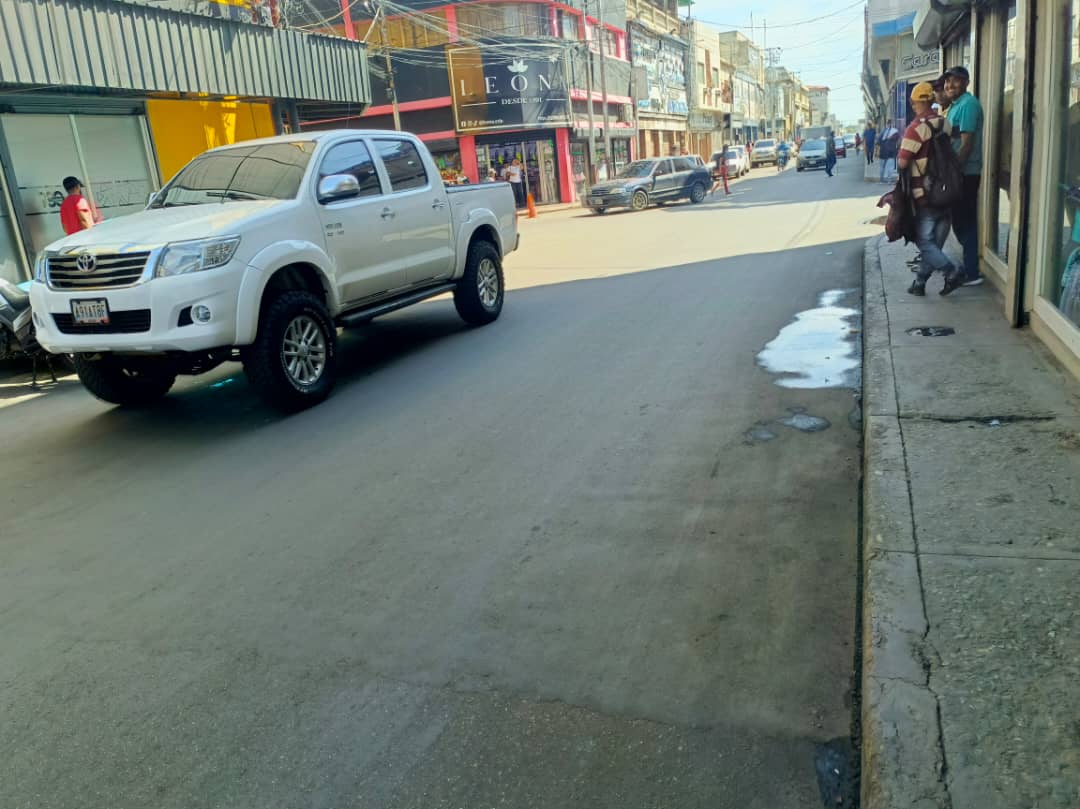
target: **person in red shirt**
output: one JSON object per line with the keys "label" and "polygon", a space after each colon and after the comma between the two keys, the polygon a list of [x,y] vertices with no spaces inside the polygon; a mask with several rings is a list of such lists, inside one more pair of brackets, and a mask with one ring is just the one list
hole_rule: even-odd
{"label": "person in red shirt", "polygon": [[74,176],[69,176],[63,179],[63,186],[67,194],[60,208],[60,215],[61,223],[65,233],[69,235],[93,227],[95,223],[93,210],[90,204],[82,194],[82,182]]}
{"label": "person in red shirt", "polygon": [[919,296],[925,295],[925,284],[934,271],[940,271],[946,280],[940,294],[947,295],[959,286],[961,281],[957,269],[942,250],[950,230],[950,210],[932,207],[925,198],[924,179],[930,172],[930,142],[938,131],[950,132],[949,123],[931,107],[935,100],[934,88],[930,83],[921,82],[911,92],[911,104],[916,116],[904,133],[898,154],[898,167],[910,177],[911,195],[916,205],[916,243],[921,253],[921,265],[908,293]]}

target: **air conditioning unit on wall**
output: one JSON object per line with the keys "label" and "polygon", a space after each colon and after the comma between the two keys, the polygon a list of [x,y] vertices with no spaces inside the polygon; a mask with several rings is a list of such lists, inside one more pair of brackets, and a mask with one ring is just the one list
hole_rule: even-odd
{"label": "air conditioning unit on wall", "polygon": [[634,119],[634,109],[632,104],[620,104],[618,108],[618,113],[617,118],[620,123],[633,123]]}

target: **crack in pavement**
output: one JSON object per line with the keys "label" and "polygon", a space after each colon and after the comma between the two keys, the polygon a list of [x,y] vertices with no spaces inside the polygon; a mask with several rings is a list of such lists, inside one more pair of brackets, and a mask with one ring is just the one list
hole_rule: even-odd
{"label": "crack in pavement", "polygon": [[[925,647],[931,647],[940,664],[940,657],[928,637],[933,628],[928,612],[919,533],[917,523],[907,443],[903,422],[910,420],[920,420],[898,414],[896,418],[904,467],[904,478],[907,492],[915,561],[920,593],[920,598],[925,626],[920,645],[915,647],[916,657],[923,669],[926,682],[922,686],[934,699],[936,718],[938,751],[941,763],[937,778],[943,790],[946,809],[953,809],[953,802],[948,779],[949,767],[944,738],[941,699],[931,684],[933,663],[925,652]],[[884,308],[889,344],[889,358],[893,361],[893,327],[888,299],[885,295]],[[895,370],[895,364],[891,361],[893,390],[896,403],[900,402],[900,393]],[[882,285],[884,290],[884,273],[878,241],[878,271],[882,277]],[[953,419],[930,417],[930,419],[952,423],[968,421],[973,419]]]}

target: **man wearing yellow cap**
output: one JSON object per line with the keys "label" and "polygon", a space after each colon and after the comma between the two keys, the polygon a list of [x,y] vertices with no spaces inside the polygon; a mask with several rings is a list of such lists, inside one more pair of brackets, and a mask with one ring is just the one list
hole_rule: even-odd
{"label": "man wearing yellow cap", "polygon": [[949,133],[949,123],[932,108],[935,98],[933,86],[923,81],[912,90],[911,103],[916,117],[904,132],[898,156],[898,166],[901,171],[908,171],[911,181],[911,194],[916,206],[916,242],[921,254],[921,265],[916,278],[908,290],[913,295],[924,296],[926,283],[934,271],[940,271],[946,279],[941,294],[945,296],[961,285],[963,280],[958,271],[942,250],[950,230],[950,218],[948,209],[931,206],[926,198],[923,179],[932,171],[930,142],[936,133],[942,131]]}

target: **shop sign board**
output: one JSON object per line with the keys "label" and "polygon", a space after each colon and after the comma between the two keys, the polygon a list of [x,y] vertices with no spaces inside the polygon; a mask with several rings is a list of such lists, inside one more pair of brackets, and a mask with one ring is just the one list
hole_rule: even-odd
{"label": "shop sign board", "polygon": [[701,133],[713,131],[716,127],[716,121],[715,116],[711,112],[704,110],[693,110],[689,112],[688,122],[688,126],[691,131]]}
{"label": "shop sign board", "polygon": [[898,37],[897,78],[908,78],[928,76],[938,76],[942,71],[941,67],[940,50],[936,48],[925,52],[917,45],[913,34],[909,33]]}
{"label": "shop sign board", "polygon": [[475,47],[453,48],[448,51],[453,107],[457,132],[469,133],[515,129],[535,129],[568,126],[571,122],[571,104],[567,77],[565,52],[562,46],[546,48],[531,42],[528,50],[538,55],[526,55],[524,46],[517,54],[504,49],[494,52]]}
{"label": "shop sign board", "polygon": [[638,111],[685,116],[689,115],[685,73],[686,45],[679,40],[654,34],[632,25],[630,42],[633,65],[645,68],[646,86],[638,97]]}

